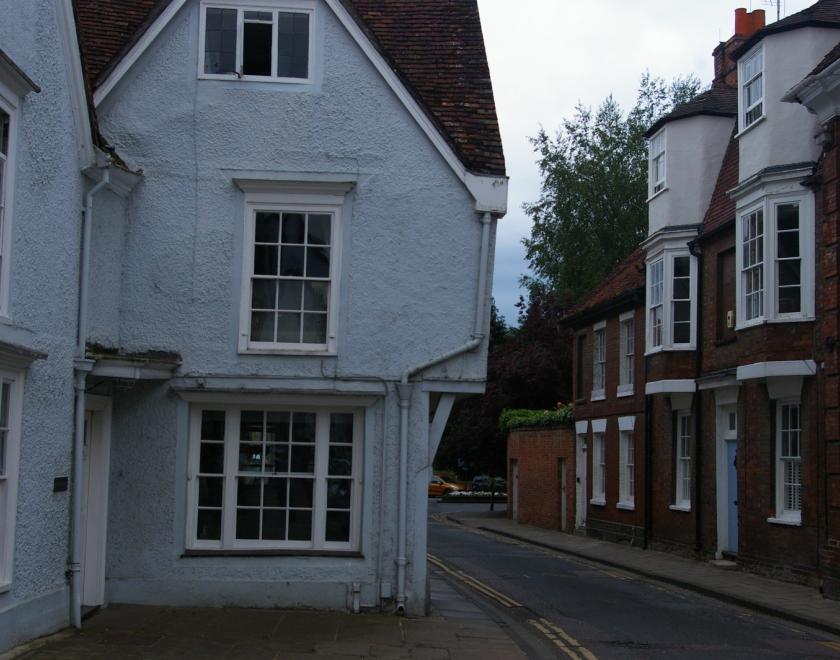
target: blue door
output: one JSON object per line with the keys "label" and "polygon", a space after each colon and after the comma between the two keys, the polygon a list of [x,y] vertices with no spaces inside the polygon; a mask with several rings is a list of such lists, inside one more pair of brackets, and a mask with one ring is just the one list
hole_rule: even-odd
{"label": "blue door", "polygon": [[737,440],[729,440],[726,442],[727,458],[727,484],[728,506],[728,552],[737,553],[738,549],[738,499],[737,476]]}

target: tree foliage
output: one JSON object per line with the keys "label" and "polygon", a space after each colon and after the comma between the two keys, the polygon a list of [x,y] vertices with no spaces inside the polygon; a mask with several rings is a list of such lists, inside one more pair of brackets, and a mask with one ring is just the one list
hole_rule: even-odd
{"label": "tree foliage", "polygon": [[524,206],[533,223],[531,237],[524,240],[532,276],[522,278],[530,292],[553,291],[576,299],[592,288],[638,245],[645,235],[647,226],[647,152],[644,132],[661,116],[699,92],[700,82],[696,77],[677,78],[670,84],[645,72],[641,80],[635,105],[626,115],[612,96],[607,97],[596,110],[579,104],[571,118],[564,119],[554,138],[543,129],[532,139],[542,180],[541,194],[536,202]]}

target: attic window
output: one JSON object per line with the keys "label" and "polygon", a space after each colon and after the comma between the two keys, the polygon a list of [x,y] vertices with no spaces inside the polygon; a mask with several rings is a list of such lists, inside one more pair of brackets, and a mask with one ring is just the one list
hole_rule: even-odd
{"label": "attic window", "polygon": [[664,189],[666,184],[665,180],[666,176],[665,143],[665,133],[663,129],[650,139],[649,146],[649,195],[652,196]]}
{"label": "attic window", "polygon": [[200,76],[207,78],[232,78],[250,80],[270,80],[294,82],[303,82],[309,79],[311,39],[312,11],[304,9],[268,8],[245,8],[218,6],[213,3],[202,6],[202,38],[203,48],[200,55]]}
{"label": "attic window", "polygon": [[741,96],[741,130],[745,129],[754,123],[764,115],[763,108],[763,50],[759,50],[742,62],[740,74]]}

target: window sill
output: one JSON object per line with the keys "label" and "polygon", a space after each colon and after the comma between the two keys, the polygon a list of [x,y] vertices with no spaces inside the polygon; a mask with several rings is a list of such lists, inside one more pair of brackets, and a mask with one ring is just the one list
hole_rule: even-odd
{"label": "window sill", "polygon": [[691,504],[672,504],[674,505],[669,505],[669,509],[673,511],[686,512],[691,512]]}
{"label": "window sill", "polygon": [[646,200],[646,204],[650,202],[661,195],[669,190],[669,187],[666,185],[665,187],[649,196]]}
{"label": "window sill", "polygon": [[203,73],[198,75],[198,80],[210,80],[236,82],[267,83],[294,85],[310,85],[314,82],[312,78],[285,78],[266,76],[254,76],[231,74],[211,74]]}
{"label": "window sill", "polygon": [[605,499],[595,498],[590,499],[590,504],[596,506],[605,507],[606,503]]}
{"label": "window sill", "polygon": [[755,127],[760,124],[766,119],[766,115],[764,114],[757,119],[748,126],[740,130],[735,136],[736,140],[750,131]]}
{"label": "window sill", "polygon": [[338,355],[335,350],[321,349],[304,349],[282,348],[242,348],[237,352],[241,355],[266,355],[289,356],[308,356],[329,357]]}
{"label": "window sill", "polygon": [[605,400],[605,390],[593,390],[590,397],[590,401],[595,402],[593,401],[598,401]]}
{"label": "window sill", "polygon": [[802,526],[801,517],[771,517],[767,519],[768,523],[777,525],[792,526]]}
{"label": "window sill", "polygon": [[765,317],[743,322],[735,327],[735,331],[745,330],[757,326],[774,324],[797,323],[815,322],[815,317],[807,315],[799,315],[795,316]]}
{"label": "window sill", "polygon": [[187,549],[179,557],[184,558],[211,557],[328,557],[357,558],[363,558],[363,554],[359,551],[351,550],[309,549],[239,549],[235,550],[227,549]]}
{"label": "window sill", "polygon": [[630,511],[634,511],[635,507],[634,502],[618,502],[615,507],[618,509]]}
{"label": "window sill", "polygon": [[623,397],[633,396],[634,392],[634,385],[626,385],[624,386],[619,386],[617,389],[616,396],[620,398]]}

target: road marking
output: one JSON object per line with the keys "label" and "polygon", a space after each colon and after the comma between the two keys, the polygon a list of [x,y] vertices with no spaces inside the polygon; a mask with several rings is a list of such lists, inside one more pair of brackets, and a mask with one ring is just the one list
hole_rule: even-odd
{"label": "road marking", "polygon": [[566,641],[568,645],[572,647],[582,656],[588,660],[597,660],[597,657],[590,651],[584,647],[574,638],[559,626],[544,618],[540,618],[541,623],[555,632]]}
{"label": "road marking", "polygon": [[539,621],[529,618],[528,623],[537,629],[558,647],[562,651],[568,656],[574,660],[598,660],[596,656],[560,627],[544,618],[540,618]]}
{"label": "road marking", "polygon": [[836,642],[824,641],[819,643],[830,649],[835,651],[840,652],[840,642]]}
{"label": "road marking", "polygon": [[452,568],[447,565],[440,559],[428,553],[427,557],[430,563],[431,563],[468,586],[505,607],[510,608],[523,607],[520,603],[496,590],[484,583],[458,569]]}

